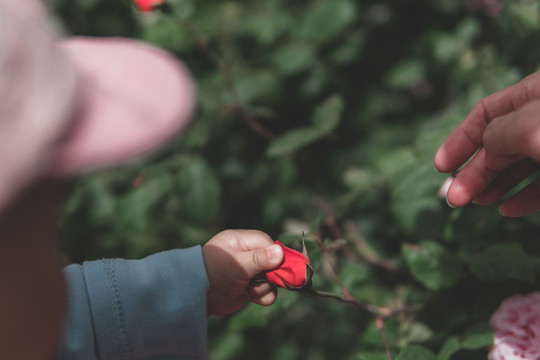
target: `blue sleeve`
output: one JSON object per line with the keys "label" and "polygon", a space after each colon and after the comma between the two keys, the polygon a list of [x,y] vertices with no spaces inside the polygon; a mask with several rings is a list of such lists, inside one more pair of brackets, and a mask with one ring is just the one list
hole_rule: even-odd
{"label": "blue sleeve", "polygon": [[124,359],[175,360],[207,359],[206,341],[207,330],[206,297],[208,282],[200,245],[189,249],[175,250],[158,253],[141,260],[109,259],[87,262],[82,265],[70,265],[64,269],[68,295],[68,306],[64,331],[55,360],[120,360]]}

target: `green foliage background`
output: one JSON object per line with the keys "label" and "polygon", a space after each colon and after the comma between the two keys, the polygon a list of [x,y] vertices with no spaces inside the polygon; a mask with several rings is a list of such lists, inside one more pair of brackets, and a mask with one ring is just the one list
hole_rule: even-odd
{"label": "green foliage background", "polygon": [[[341,280],[358,302],[396,312],[384,320],[385,340],[394,359],[485,359],[493,337],[487,321],[504,297],[537,290],[540,268],[539,214],[511,220],[498,215],[497,206],[450,209],[437,193],[447,175],[435,173],[431,162],[440,143],[482,97],[520,80],[540,66],[540,5],[532,0],[498,1],[482,0],[400,0],[221,1],[171,0],[165,9],[146,15],[139,14],[130,1],[82,0],[54,0],[58,26],[68,34],[128,36],[146,40],[177,54],[190,68],[198,86],[199,106],[189,131],[157,155],[124,168],[76,178],[61,225],[62,248],[73,262],[113,256],[135,258],[166,249],[203,244],[223,228],[256,228],[297,249],[304,230],[315,271],[314,288],[339,294],[341,290],[332,274],[330,262]],[[377,327],[374,314],[330,299],[323,300],[301,293],[281,291],[277,303],[268,309],[250,305],[234,315],[209,320],[209,344],[211,359],[336,359],[387,360],[383,337]],[[322,240],[328,252],[324,257],[316,238]]]}

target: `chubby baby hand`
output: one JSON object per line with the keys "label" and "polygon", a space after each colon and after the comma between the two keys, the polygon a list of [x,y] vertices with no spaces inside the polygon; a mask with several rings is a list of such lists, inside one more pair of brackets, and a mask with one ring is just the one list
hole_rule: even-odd
{"label": "chubby baby hand", "polygon": [[210,286],[207,296],[207,315],[224,315],[238,310],[249,300],[257,304],[265,306],[271,305],[277,297],[276,287],[265,281],[261,282],[255,282],[251,280],[262,272],[277,268],[283,261],[283,250],[266,233],[256,230],[226,230],[217,234],[204,245],[202,250]]}

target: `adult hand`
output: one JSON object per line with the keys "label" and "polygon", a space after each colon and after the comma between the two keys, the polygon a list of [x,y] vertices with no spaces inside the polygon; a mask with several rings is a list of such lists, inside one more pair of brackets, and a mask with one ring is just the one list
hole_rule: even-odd
{"label": "adult hand", "polygon": [[[453,172],[470,160],[456,176],[447,193],[447,202],[454,207],[460,207],[472,202],[482,205],[490,204],[502,197],[524,180],[540,169],[540,71],[527,77],[518,83],[482,99],[472,110],[466,118],[447,138],[436,153],[434,164],[437,170],[443,172]],[[504,202],[500,208],[502,214],[513,217],[522,216],[540,209],[540,181],[535,181]]]}
{"label": "adult hand", "polygon": [[202,249],[206,268],[210,285],[207,298],[208,315],[222,315],[239,310],[248,300],[260,305],[266,306],[270,305],[275,301],[277,294],[276,288],[267,282],[253,282],[252,279],[265,270],[271,270],[278,267],[283,260],[283,250],[265,233],[254,230],[226,230],[213,237]]}

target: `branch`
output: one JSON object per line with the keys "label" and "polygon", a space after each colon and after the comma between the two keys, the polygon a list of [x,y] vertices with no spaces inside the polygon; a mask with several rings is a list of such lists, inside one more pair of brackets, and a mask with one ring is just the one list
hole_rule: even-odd
{"label": "branch", "polygon": [[348,297],[345,295],[329,292],[314,289],[310,289],[307,293],[315,297],[337,300],[341,303],[351,305],[370,314],[382,319],[392,318],[398,315],[413,313],[419,310],[421,307],[420,305],[391,308],[374,306],[365,304],[357,300],[353,297]]}
{"label": "branch", "polygon": [[393,272],[398,270],[399,268],[398,264],[394,261],[390,259],[386,259],[381,257],[365,239],[352,221],[347,221],[344,225],[346,229],[347,236],[355,247],[359,254],[366,262],[370,264],[384,269]]}
{"label": "branch", "polygon": [[246,124],[255,132],[259,134],[268,140],[272,140],[275,136],[274,134],[262,126],[256,119],[246,108],[242,102],[238,93],[237,88],[232,69],[234,64],[229,64],[223,60],[221,58],[209,45],[207,38],[202,35],[194,24],[187,19],[180,16],[176,17],[180,24],[191,32],[199,48],[211,60],[218,69],[225,81],[226,86],[232,99],[232,108],[237,110]]}
{"label": "branch", "polygon": [[382,337],[385,348],[386,355],[388,360],[392,360],[392,356],[389,348],[387,339],[384,326],[384,322],[383,318],[379,317],[378,316],[375,322],[378,329]]}
{"label": "branch", "polygon": [[367,312],[371,314],[377,313],[377,308],[362,303],[351,297],[351,298],[346,297],[346,296],[334,293],[322,291],[320,290],[310,289],[308,293],[315,297],[333,299],[343,303],[351,305],[359,309]]}
{"label": "branch", "polygon": [[379,307],[365,304],[355,299],[339,278],[332,264],[329,259],[327,248],[318,234],[314,235],[320,247],[324,259],[326,259],[333,278],[339,286],[343,294],[338,294],[312,289],[308,292],[313,296],[321,298],[327,298],[336,300],[342,303],[348,304],[353,306],[372,315],[376,316],[376,325],[381,335],[387,357],[388,360],[392,360],[392,358],[384,327],[384,319],[408,312],[416,311],[419,307],[412,307],[412,306],[392,308]]}
{"label": "branch", "polygon": [[354,300],[354,298],[338,277],[334,267],[329,258],[327,249],[322,240],[320,236],[315,234],[316,235],[314,235],[318,243],[324,258],[327,262],[329,267],[330,272],[334,280],[339,286],[345,298],[346,299],[350,300]]}

